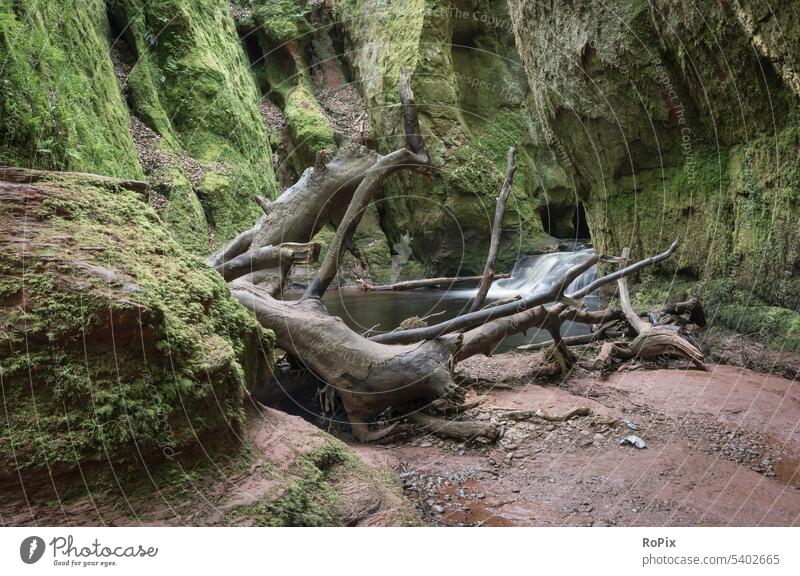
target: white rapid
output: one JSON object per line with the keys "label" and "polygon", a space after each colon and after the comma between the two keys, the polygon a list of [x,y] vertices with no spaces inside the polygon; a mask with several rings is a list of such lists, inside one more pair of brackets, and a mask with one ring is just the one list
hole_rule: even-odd
{"label": "white rapid", "polygon": [[[584,261],[593,254],[593,249],[583,249],[572,252],[557,252],[524,258],[518,261],[513,270],[511,278],[495,282],[489,290],[487,297],[493,299],[498,299],[518,295],[526,295],[535,291],[539,283],[562,275],[568,270]],[[593,266],[572,282],[566,292],[568,294],[584,287],[596,278],[596,267]],[[458,290],[454,295],[466,297],[474,294],[476,290]]]}

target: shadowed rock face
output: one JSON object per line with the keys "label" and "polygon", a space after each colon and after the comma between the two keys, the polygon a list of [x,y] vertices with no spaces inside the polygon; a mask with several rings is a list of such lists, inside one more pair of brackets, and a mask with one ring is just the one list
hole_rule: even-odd
{"label": "shadowed rock face", "polygon": [[[788,329],[798,317],[774,312],[780,307],[796,310],[800,307],[800,234],[794,222],[800,212],[798,153],[800,148],[799,79],[796,70],[800,57],[796,9],[788,5],[770,7],[760,1],[702,2],[697,6],[675,1],[625,2],[603,5],[588,1],[543,3],[525,0],[509,0],[515,35],[534,101],[533,114],[562,169],[584,198],[593,241],[600,250],[615,252],[631,244],[635,253],[653,252],[679,235],[685,240],[679,256],[661,270],[684,279],[704,279],[709,302],[764,304],[747,317],[732,308],[719,312],[742,330],[767,332],[778,326],[777,316],[790,316]],[[789,338],[784,344],[797,347],[800,343]]]}
{"label": "shadowed rock face", "polygon": [[424,136],[435,166],[431,177],[402,173],[386,183],[384,197],[376,201],[384,228],[393,246],[406,236],[414,257],[434,275],[481,273],[487,252],[495,199],[501,187],[508,147],[513,144],[518,149],[518,169],[508,204],[497,267],[510,267],[519,254],[540,249],[546,241],[539,216],[539,206],[545,202],[541,185],[552,162],[539,169],[538,137],[528,109],[529,97],[524,70],[517,54],[506,5],[503,1],[488,0],[432,4],[418,0],[394,2],[352,1],[332,1],[334,18],[341,28],[346,56],[366,103],[371,134],[379,150],[391,150],[402,141],[402,125],[396,99],[396,88],[401,68],[410,70]]}

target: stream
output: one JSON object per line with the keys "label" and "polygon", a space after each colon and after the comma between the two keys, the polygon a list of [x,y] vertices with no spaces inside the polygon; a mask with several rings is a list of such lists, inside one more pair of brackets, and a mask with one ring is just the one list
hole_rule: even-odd
{"label": "stream", "polygon": [[[371,330],[371,334],[394,330],[405,319],[414,316],[424,317],[434,315],[428,319],[429,324],[445,321],[467,312],[477,287],[452,287],[448,289],[420,289],[408,291],[380,292],[363,292],[355,288],[329,289],[324,298],[324,302],[330,313],[342,318],[348,326],[361,333]],[[573,252],[558,252],[521,258],[515,266],[511,278],[495,282],[488,293],[487,302],[516,295],[526,296],[535,290],[540,281],[560,275],[593,254],[593,250],[583,245]],[[522,344],[550,340],[547,330],[532,329],[527,334],[519,334],[508,337],[498,344],[494,352],[509,351]],[[592,267],[574,281],[567,290],[567,294],[581,288],[591,282],[596,276],[596,268]],[[565,322],[562,328],[562,336],[587,334],[589,326]],[[590,309],[596,308],[598,298],[593,293],[584,300]]]}

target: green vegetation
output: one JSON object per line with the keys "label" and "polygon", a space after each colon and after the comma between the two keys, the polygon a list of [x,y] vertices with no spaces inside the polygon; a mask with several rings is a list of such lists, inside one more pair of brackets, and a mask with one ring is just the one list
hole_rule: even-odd
{"label": "green vegetation", "polygon": [[258,46],[261,56],[254,65],[254,72],[265,96],[278,105],[283,111],[291,138],[289,162],[295,174],[299,175],[307,167],[313,164],[317,152],[335,147],[334,135],[329,119],[314,95],[314,88],[311,76],[311,43],[318,36],[325,36],[329,32],[324,29],[314,32],[311,23],[311,3],[306,0],[242,0],[238,3],[250,10],[237,25],[248,33]]}
{"label": "green vegetation", "polygon": [[[352,496],[353,482],[359,483],[361,490],[369,493],[376,501],[383,502],[393,498],[402,503],[402,488],[395,474],[385,474],[368,467],[365,462],[339,440],[320,432],[320,444],[314,448],[297,456],[283,471],[272,467],[264,472],[265,476],[280,483],[282,489],[253,505],[233,507],[226,515],[224,522],[233,525],[244,522],[258,526],[333,526],[346,524],[354,519],[346,517],[342,487],[349,487],[348,494]],[[415,518],[401,518],[404,524],[415,524]]]}
{"label": "green vegetation", "polygon": [[[333,3],[336,19],[342,21],[348,45],[353,48],[350,60],[367,104],[372,132],[377,135],[380,149],[387,151],[403,143],[397,89],[401,68],[410,71],[424,137],[435,167],[431,177],[400,173],[385,184],[385,201],[378,205],[391,244],[408,234],[415,254],[430,274],[478,273],[483,270],[497,195],[504,175],[507,149],[513,144],[518,150],[518,171],[507,211],[498,265],[509,268],[520,254],[538,249],[544,236],[538,213],[541,202],[532,183],[533,166],[528,150],[532,144],[524,71],[517,61],[513,35],[507,28],[478,25],[456,17],[447,5],[433,5],[422,0],[404,3],[339,0]],[[459,9],[504,17],[507,9],[504,2],[484,0],[475,5],[459,4]]]}
{"label": "green vegetation", "polygon": [[287,92],[285,103],[284,113],[294,141],[303,155],[303,161],[305,166],[311,165],[317,152],[327,148],[329,149],[335,147],[333,131],[327,118],[309,88],[305,84],[300,83]]}
{"label": "green vegetation", "polygon": [[21,2],[0,0],[0,154],[0,164],[49,169],[95,172],[118,177],[141,178],[142,174],[129,129],[129,118],[109,56],[109,33],[103,0],[75,2],[44,0]]}
{"label": "green vegetation", "polygon": [[208,168],[197,192],[206,207],[208,223],[216,226],[217,243],[223,243],[254,223],[259,215],[259,208],[252,200],[252,195],[259,194],[272,198],[277,194],[268,139],[258,109],[260,97],[225,2],[180,2],[173,0],[122,0],[111,5],[111,16],[125,31],[123,36],[138,58],[129,78],[130,98],[134,112],[162,137],[167,151],[177,153],[183,151]]}
{"label": "green vegetation", "polygon": [[169,202],[160,215],[163,221],[167,226],[178,243],[187,251],[198,256],[205,256],[211,252],[209,242],[207,225],[203,208],[185,172],[176,166],[169,166],[157,170],[150,177],[154,189],[167,198]]}
{"label": "green vegetation", "polygon": [[335,484],[337,476],[341,476],[342,468],[352,464],[359,459],[347,450],[345,446],[339,442],[332,439],[315,450],[295,460],[289,470],[291,477],[282,493],[277,499],[264,501],[254,506],[236,510],[233,515],[248,518],[257,526],[335,526],[341,511],[341,495],[337,492]]}
{"label": "green vegetation", "polygon": [[[637,257],[661,251],[677,236],[684,242],[677,255],[657,268],[660,282],[695,281],[710,310],[719,307],[717,322],[755,335],[762,341],[794,346],[794,318],[800,307],[800,232],[794,222],[800,208],[800,120],[797,77],[784,63],[794,59],[797,36],[796,17],[789,8],[767,12],[757,3],[718,4],[698,12],[697,7],[665,0],[647,4],[632,0],[611,10],[585,0],[549,11],[529,0],[512,0],[510,8],[540,122],[559,164],[583,196],[595,246],[602,252],[617,253],[627,245]],[[574,34],[566,35],[552,26],[554,18]],[[726,285],[725,298],[720,297],[719,285]]]}

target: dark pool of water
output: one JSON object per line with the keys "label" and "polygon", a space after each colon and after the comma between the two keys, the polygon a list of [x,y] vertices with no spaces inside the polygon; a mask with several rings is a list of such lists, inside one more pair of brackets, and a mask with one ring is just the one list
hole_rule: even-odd
{"label": "dark pool of water", "polygon": [[[455,291],[428,289],[392,292],[362,292],[357,289],[347,288],[328,291],[323,300],[331,314],[341,317],[349,327],[361,333],[372,329],[372,334],[390,331],[398,326],[405,319],[414,316],[424,317],[433,314],[438,314],[428,320],[429,324],[438,323],[468,312],[471,302],[468,291]],[[550,335],[546,330],[532,329],[526,334],[517,334],[504,339],[495,349],[495,353],[511,350],[519,345],[550,340]],[[562,327],[562,336],[587,334],[590,327],[566,321]],[[585,301],[590,308],[596,306],[596,298],[588,297]]]}

